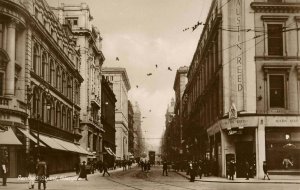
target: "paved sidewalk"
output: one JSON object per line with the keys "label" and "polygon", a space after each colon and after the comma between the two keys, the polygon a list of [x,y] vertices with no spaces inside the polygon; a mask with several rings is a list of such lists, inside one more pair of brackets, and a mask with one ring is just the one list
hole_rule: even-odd
{"label": "paved sidewalk", "polygon": [[[250,178],[249,180],[245,180],[245,178],[235,178],[234,180],[230,180],[226,178],[212,176],[208,177],[203,177],[203,175],[201,180],[198,175],[195,179],[195,181],[207,182],[224,183],[271,183],[290,184],[300,184],[300,176],[298,175],[269,175],[271,180],[267,180]],[[187,173],[185,172],[175,172],[182,176],[188,179],[190,179],[190,176],[185,174]]]}
{"label": "paved sidewalk", "polygon": [[[66,173],[62,173],[54,174],[50,175],[48,179],[47,178],[48,183],[50,181],[62,179],[72,177],[76,177],[79,175],[74,172],[68,172]],[[21,176],[18,178],[7,178],[7,183],[18,184],[27,184],[29,182],[26,176]],[[122,167],[121,168],[117,168],[114,170],[110,170],[107,172],[112,173],[119,171],[121,171],[123,170]],[[88,174],[88,176],[95,175],[99,174],[99,171],[95,171],[95,173],[93,174]],[[0,184],[2,184],[2,178],[0,178]],[[133,165],[132,167],[134,167]]]}

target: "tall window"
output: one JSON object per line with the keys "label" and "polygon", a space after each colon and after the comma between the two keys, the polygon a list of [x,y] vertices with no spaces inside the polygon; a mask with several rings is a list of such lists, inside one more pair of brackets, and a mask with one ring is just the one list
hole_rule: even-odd
{"label": "tall window", "polygon": [[283,31],[282,24],[269,24],[267,25],[268,31],[268,55],[273,55],[282,56],[283,54]]}
{"label": "tall window", "polygon": [[55,124],[59,129],[61,125],[60,126],[61,121],[60,123],[61,119],[61,114],[60,116],[61,111],[60,106],[57,102],[56,107],[56,119]]}
{"label": "tall window", "polygon": [[67,129],[66,123],[67,121],[66,114],[66,110],[64,106],[62,109],[62,127],[64,130]]}
{"label": "tall window", "polygon": [[70,131],[71,131],[71,112],[69,109],[67,117],[67,130]]}
{"label": "tall window", "polygon": [[52,58],[50,61],[50,67],[49,78],[49,82],[52,86],[54,83],[55,74],[54,76],[55,73],[54,70],[55,72],[54,67],[54,62]]}
{"label": "tall window", "polygon": [[62,80],[61,91],[65,96],[65,91],[66,87],[65,89],[66,83],[66,77],[64,72],[62,72]]}
{"label": "tall window", "polygon": [[33,71],[38,74],[38,70],[39,56],[39,52],[38,47],[36,44],[34,47],[33,62]]}
{"label": "tall window", "polygon": [[46,80],[47,70],[47,58],[46,53],[43,53],[42,58],[42,69],[41,73],[43,73],[41,75],[44,80]]}
{"label": "tall window", "polygon": [[60,86],[61,80],[60,81],[61,76],[60,71],[60,69],[57,65],[56,72],[56,87],[59,91],[60,90]]}
{"label": "tall window", "polygon": [[284,108],[285,106],[285,100],[284,102],[285,96],[285,92],[284,87],[285,89],[284,80],[284,75],[269,75],[269,85],[270,103],[270,107],[273,108]]}

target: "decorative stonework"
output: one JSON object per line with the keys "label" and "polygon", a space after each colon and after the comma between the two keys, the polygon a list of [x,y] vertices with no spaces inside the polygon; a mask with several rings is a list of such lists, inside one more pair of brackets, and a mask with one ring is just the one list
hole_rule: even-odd
{"label": "decorative stonework", "polygon": [[280,72],[285,74],[286,76],[287,82],[289,79],[289,74],[292,67],[292,65],[279,65],[271,64],[273,65],[269,64],[265,64],[262,66],[264,73],[264,80],[267,80],[267,77],[268,73],[272,73],[276,72],[276,73]]}
{"label": "decorative stonework", "polygon": [[273,13],[299,13],[300,11],[300,3],[278,3],[260,2],[252,2],[250,6],[254,9],[255,12]]}

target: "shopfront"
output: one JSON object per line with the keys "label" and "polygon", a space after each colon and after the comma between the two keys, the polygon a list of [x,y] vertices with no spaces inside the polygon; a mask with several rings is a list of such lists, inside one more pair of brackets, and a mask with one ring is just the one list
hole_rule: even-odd
{"label": "shopfront", "polygon": [[270,170],[274,170],[276,172],[287,172],[300,171],[300,127],[266,127],[266,159]]}

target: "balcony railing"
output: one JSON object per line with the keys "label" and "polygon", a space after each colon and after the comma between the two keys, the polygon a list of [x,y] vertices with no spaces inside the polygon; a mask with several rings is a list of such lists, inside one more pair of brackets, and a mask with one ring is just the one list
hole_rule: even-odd
{"label": "balcony railing", "polygon": [[0,105],[3,106],[9,106],[9,102],[12,100],[10,98],[2,97],[0,97]]}

